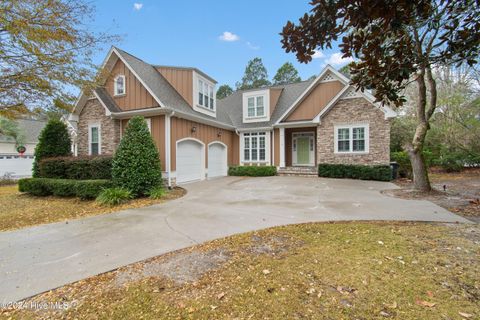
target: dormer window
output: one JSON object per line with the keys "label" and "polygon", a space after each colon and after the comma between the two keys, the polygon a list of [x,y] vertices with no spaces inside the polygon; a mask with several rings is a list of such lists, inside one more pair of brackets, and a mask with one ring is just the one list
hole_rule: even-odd
{"label": "dormer window", "polygon": [[248,98],[248,116],[249,118],[254,117],[264,117],[265,115],[264,100],[264,96],[262,95],[263,96],[249,97]]}
{"label": "dormer window", "polygon": [[123,75],[118,75],[114,80],[114,95],[116,96],[125,94],[125,76]]}
{"label": "dormer window", "polygon": [[197,84],[198,92],[198,105],[213,111],[215,108],[214,103],[215,105],[214,98],[214,90],[213,86],[202,79],[198,79],[198,86]]}
{"label": "dormer window", "polygon": [[247,123],[250,122],[262,122],[270,120],[269,91],[268,89],[264,90],[248,91],[243,93],[243,121]]}

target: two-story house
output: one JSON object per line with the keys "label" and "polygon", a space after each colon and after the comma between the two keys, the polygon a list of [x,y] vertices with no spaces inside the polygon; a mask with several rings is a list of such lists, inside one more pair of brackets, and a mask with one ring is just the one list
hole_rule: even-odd
{"label": "two-story house", "polygon": [[329,65],[314,79],[297,83],[236,92],[224,99],[216,101],[216,80],[196,68],[152,65],[113,46],[101,66],[108,75],[103,86],[96,89],[90,94],[81,94],[69,119],[77,127],[77,149],[79,155],[113,154],[130,117],[138,115],[145,117],[153,138],[159,150],[164,176],[170,185],[227,175],[228,165],[275,165],[282,172],[295,172],[295,168],[311,168],[314,173],[317,163],[389,164],[390,119],[397,114],[389,108],[374,102],[374,98],[367,92],[359,92],[349,85],[349,80]]}

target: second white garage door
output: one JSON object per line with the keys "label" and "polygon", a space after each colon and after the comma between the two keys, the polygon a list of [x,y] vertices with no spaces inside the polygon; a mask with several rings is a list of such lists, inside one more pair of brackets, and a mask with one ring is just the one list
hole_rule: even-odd
{"label": "second white garage door", "polygon": [[203,162],[204,156],[203,145],[196,141],[192,140],[186,140],[177,143],[176,162],[176,177],[177,183],[189,182],[190,181],[201,180],[204,170],[203,166],[204,160]]}
{"label": "second white garage door", "polygon": [[211,143],[208,148],[208,177],[210,178],[223,176],[227,176],[227,148],[223,144],[217,143]]}

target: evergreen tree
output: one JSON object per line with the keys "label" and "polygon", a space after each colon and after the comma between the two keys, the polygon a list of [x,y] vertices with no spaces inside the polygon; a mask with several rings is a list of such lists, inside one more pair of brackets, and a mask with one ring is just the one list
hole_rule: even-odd
{"label": "evergreen tree", "polygon": [[264,66],[261,58],[257,57],[248,62],[243,76],[241,82],[236,83],[237,90],[245,90],[264,87],[270,85],[270,81],[268,79],[268,75],[266,67]]}
{"label": "evergreen tree", "polygon": [[301,81],[301,77],[299,76],[298,72],[295,68],[292,63],[288,62],[286,62],[279,68],[276,74],[273,79],[273,84],[276,85],[280,85],[299,82]]}
{"label": "evergreen tree", "polygon": [[233,92],[233,90],[229,85],[225,84],[219,87],[216,94],[216,98],[218,99],[222,99],[232,94]]}
{"label": "evergreen tree", "polygon": [[59,120],[54,119],[49,121],[40,133],[39,140],[34,152],[33,173],[33,177],[39,177],[39,162],[44,158],[60,156],[67,156],[71,155],[71,141],[66,124]]}
{"label": "evergreen tree", "polygon": [[130,190],[134,196],[140,196],[145,195],[153,188],[161,185],[161,168],[158,151],[143,117],[138,116],[130,119],[124,134],[113,159],[112,170],[112,178],[114,183],[123,188]]}

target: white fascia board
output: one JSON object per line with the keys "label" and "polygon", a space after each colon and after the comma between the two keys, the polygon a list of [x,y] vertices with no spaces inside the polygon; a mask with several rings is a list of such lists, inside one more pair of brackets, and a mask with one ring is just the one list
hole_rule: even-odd
{"label": "white fascia board", "polygon": [[293,111],[296,106],[309,94],[311,90],[319,84],[324,75],[328,72],[330,72],[336,76],[340,82],[346,86],[348,85],[349,81],[345,76],[336,70],[331,66],[327,65],[321,72],[317,77],[307,88],[282,115],[279,119],[275,124],[276,125],[278,124]]}
{"label": "white fascia board", "polygon": [[243,128],[237,129],[237,131],[242,133],[245,132],[251,132],[264,131],[268,131],[273,130],[273,127],[253,127],[251,128]]}
{"label": "white fascia board", "polygon": [[166,108],[166,106],[154,93],[146,84],[143,80],[133,69],[122,56],[115,48],[113,48],[113,52],[115,52],[118,57],[129,69],[134,75],[141,83],[150,94],[157,102],[161,107]]}
{"label": "white fascia board", "polygon": [[288,128],[307,127],[314,127],[318,125],[318,123],[312,120],[310,121],[302,121],[288,122],[284,122],[277,124],[274,125],[275,128]]}
{"label": "white fascia board", "polygon": [[154,108],[150,108],[135,110],[119,112],[115,112],[111,113],[112,118],[117,119],[124,119],[129,118],[135,116],[151,116],[163,114],[171,113],[171,110],[164,108],[160,107],[156,107]]}
{"label": "white fascia board", "polygon": [[205,124],[224,129],[231,130],[235,130],[235,127],[213,120],[207,119],[193,115],[184,113],[180,111],[176,110],[171,110],[175,112],[175,116],[179,118],[181,118]]}

